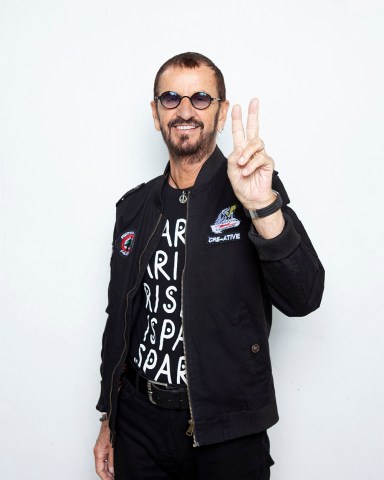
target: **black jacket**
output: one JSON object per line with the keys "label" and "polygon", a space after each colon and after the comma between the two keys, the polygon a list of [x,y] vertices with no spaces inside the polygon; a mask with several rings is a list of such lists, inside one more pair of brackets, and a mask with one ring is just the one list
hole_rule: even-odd
{"label": "black jacket", "polygon": [[[269,352],[268,339],[272,318],[272,304],[287,316],[304,316],[319,307],[323,291],[324,270],[302,225],[293,211],[287,206],[289,199],[277,174],[273,178],[273,189],[279,191],[284,201],[283,211],[286,222],[283,232],[274,239],[266,240],[258,236],[231,187],[227,174],[227,161],[217,147],[201,169],[194,187],[189,194],[187,206],[185,266],[182,279],[183,327],[191,416],[195,424],[195,446],[220,442],[264,430],[272,426],[278,419]],[[109,413],[109,427],[114,431],[118,391],[124,365],[126,361],[131,332],[135,327],[141,302],[143,274],[159,242],[166,220],[162,213],[161,190],[167,175],[163,175],[128,192],[118,203],[111,264],[111,276],[109,290],[108,317],[103,337],[102,360],[102,389],[97,408]],[[233,218],[228,222],[220,222],[219,217],[224,214],[225,218]]]}

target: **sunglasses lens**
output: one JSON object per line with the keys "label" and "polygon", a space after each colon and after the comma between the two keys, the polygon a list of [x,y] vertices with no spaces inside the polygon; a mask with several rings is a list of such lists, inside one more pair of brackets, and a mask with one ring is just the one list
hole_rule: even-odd
{"label": "sunglasses lens", "polygon": [[180,102],[180,97],[177,93],[168,91],[169,92],[165,92],[159,97],[161,102],[164,107],[172,109],[173,108],[177,107]]}
{"label": "sunglasses lens", "polygon": [[196,108],[199,109],[204,109],[208,107],[210,105],[211,101],[211,97],[207,94],[203,92],[198,92],[194,94],[193,94],[191,98],[192,105]]}

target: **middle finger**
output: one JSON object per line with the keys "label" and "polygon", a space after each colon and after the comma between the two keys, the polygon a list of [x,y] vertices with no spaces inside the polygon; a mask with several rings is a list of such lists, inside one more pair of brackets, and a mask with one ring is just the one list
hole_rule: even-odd
{"label": "middle finger", "polygon": [[253,139],[257,139],[259,135],[259,121],[258,117],[259,111],[259,102],[257,98],[253,98],[249,104],[248,113],[246,131],[247,139],[249,140]]}

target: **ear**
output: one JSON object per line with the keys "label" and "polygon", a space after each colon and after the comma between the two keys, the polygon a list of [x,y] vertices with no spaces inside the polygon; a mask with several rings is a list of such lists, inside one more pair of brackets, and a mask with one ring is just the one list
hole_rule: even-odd
{"label": "ear", "polygon": [[218,129],[220,132],[224,128],[228,111],[230,104],[228,100],[225,101],[220,103],[220,110],[218,124]]}
{"label": "ear", "polygon": [[156,101],[152,100],[151,102],[152,116],[154,121],[155,129],[158,131],[160,131],[160,122],[158,114],[157,103]]}

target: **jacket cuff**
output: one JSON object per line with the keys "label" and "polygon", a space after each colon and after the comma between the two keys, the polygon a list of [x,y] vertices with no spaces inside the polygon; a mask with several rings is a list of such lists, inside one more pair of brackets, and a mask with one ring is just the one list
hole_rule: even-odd
{"label": "jacket cuff", "polygon": [[261,261],[278,261],[289,256],[299,245],[301,241],[301,236],[296,232],[291,218],[288,215],[284,214],[285,224],[283,231],[277,236],[271,239],[265,239],[258,234],[253,224],[248,235],[251,241],[257,249],[259,257]]}
{"label": "jacket cuff", "polygon": [[101,383],[101,391],[99,399],[96,406],[96,409],[101,412],[106,412],[107,410],[104,401],[103,390],[102,385],[102,381]]}

